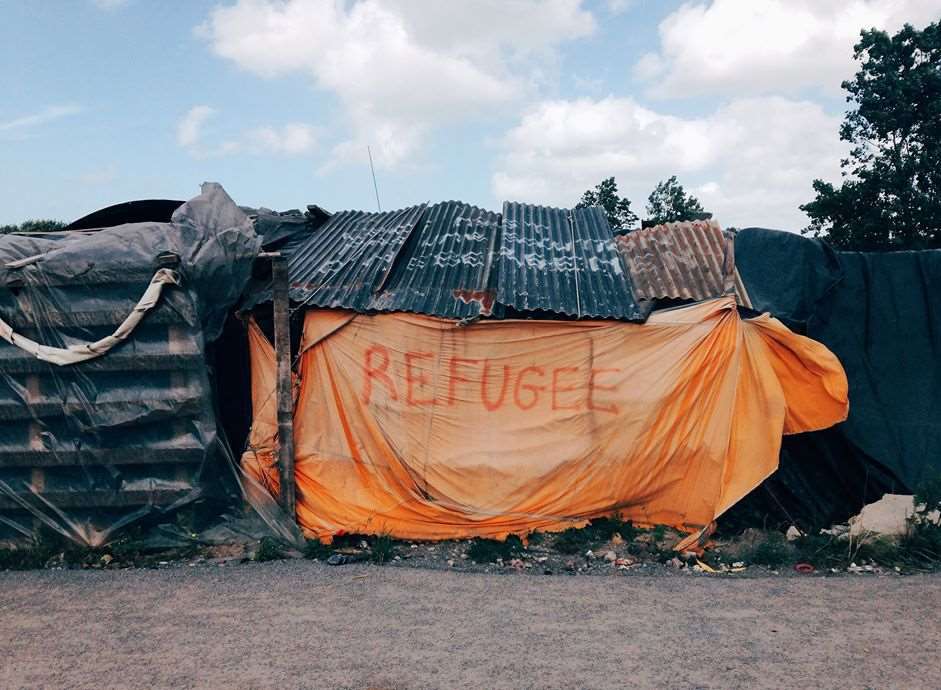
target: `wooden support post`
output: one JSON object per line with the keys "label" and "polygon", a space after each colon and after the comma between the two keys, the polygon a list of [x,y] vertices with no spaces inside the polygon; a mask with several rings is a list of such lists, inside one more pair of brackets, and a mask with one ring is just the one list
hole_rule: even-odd
{"label": "wooden support post", "polygon": [[288,272],[286,259],[278,255],[272,258],[273,311],[275,350],[277,365],[277,411],[279,450],[279,476],[281,505],[291,518],[295,517],[296,496],[293,427],[293,400],[291,354],[290,315]]}

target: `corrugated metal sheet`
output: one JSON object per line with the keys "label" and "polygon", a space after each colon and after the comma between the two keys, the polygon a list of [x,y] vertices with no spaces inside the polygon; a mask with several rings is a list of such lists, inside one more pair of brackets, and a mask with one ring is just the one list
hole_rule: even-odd
{"label": "corrugated metal sheet", "polygon": [[422,204],[401,210],[381,213],[368,213],[360,211],[346,211],[335,214],[320,228],[309,235],[300,245],[293,248],[288,260],[292,300],[306,305],[367,310],[374,292],[386,279],[396,258],[427,207]]}
{"label": "corrugated metal sheet", "polygon": [[503,232],[500,245],[498,302],[521,311],[549,311],[579,317],[593,317],[643,320],[645,312],[633,299],[629,279],[618,251],[610,228],[601,210],[596,208],[570,210],[508,202],[503,205]]}
{"label": "corrugated metal sheet", "polygon": [[669,223],[631,232],[617,237],[617,244],[624,258],[631,276],[635,295],[639,300],[672,299],[703,300],[733,293],[735,286],[735,268],[732,236],[723,232],[715,220]]}
{"label": "corrugated metal sheet", "polygon": [[459,201],[448,201],[431,206],[397,258],[387,280],[370,302],[370,309],[389,311],[409,311],[451,318],[465,318],[492,313],[496,296],[497,275],[493,269],[493,258],[499,245],[501,218],[499,214],[484,210]]}

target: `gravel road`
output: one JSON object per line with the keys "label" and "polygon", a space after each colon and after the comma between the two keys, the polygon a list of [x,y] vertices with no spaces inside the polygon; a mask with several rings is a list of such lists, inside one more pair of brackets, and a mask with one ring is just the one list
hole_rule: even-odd
{"label": "gravel road", "polygon": [[941,647],[941,577],[767,577],[732,579],[695,576],[617,577],[487,575],[359,565],[331,568],[308,560],[234,566],[114,571],[44,571],[0,574],[0,687],[117,687],[518,688],[522,687],[887,688],[941,687],[938,658]]}

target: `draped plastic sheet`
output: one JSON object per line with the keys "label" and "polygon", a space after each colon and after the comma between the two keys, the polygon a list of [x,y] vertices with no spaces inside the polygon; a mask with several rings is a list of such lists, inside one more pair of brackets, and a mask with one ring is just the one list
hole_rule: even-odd
{"label": "draped plastic sheet", "polygon": [[140,521],[172,521],[176,510],[187,505],[214,520],[221,510],[240,518],[245,497],[262,519],[265,530],[290,539],[297,532],[266,493],[234,470],[238,466],[220,433],[215,412],[209,344],[219,337],[226,318],[248,280],[260,243],[249,221],[218,184],[204,184],[201,194],[178,208],[169,223],[143,222],[86,232],[0,236],[0,319],[6,332],[0,342],[0,542],[31,536],[42,525],[78,542],[96,546],[109,542],[121,527]]}
{"label": "draped plastic sheet", "polygon": [[[532,530],[559,530],[614,511],[638,523],[671,525],[691,531],[705,526],[776,470],[782,435],[826,427],[845,419],[848,409],[846,379],[839,362],[823,345],[795,334],[767,315],[742,322],[731,298],[655,313],[645,325],[595,321],[485,321],[464,328],[452,321],[402,314],[364,315],[335,311],[308,311],[304,326],[295,432],[298,521],[309,534],[325,539],[340,533],[387,533],[400,538],[436,539],[523,534]],[[271,345],[255,326],[251,338],[255,416],[250,451],[242,457],[247,469],[273,486],[275,436],[273,390],[275,363]]]}

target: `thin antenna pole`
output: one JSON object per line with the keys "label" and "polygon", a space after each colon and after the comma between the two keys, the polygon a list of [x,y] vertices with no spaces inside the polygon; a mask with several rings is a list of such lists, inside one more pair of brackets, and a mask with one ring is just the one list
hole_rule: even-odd
{"label": "thin antenna pole", "polygon": [[373,160],[371,154],[371,148],[367,145],[367,149],[374,188],[377,204],[378,209],[381,213],[382,210],[379,196],[377,183],[374,169]]}

